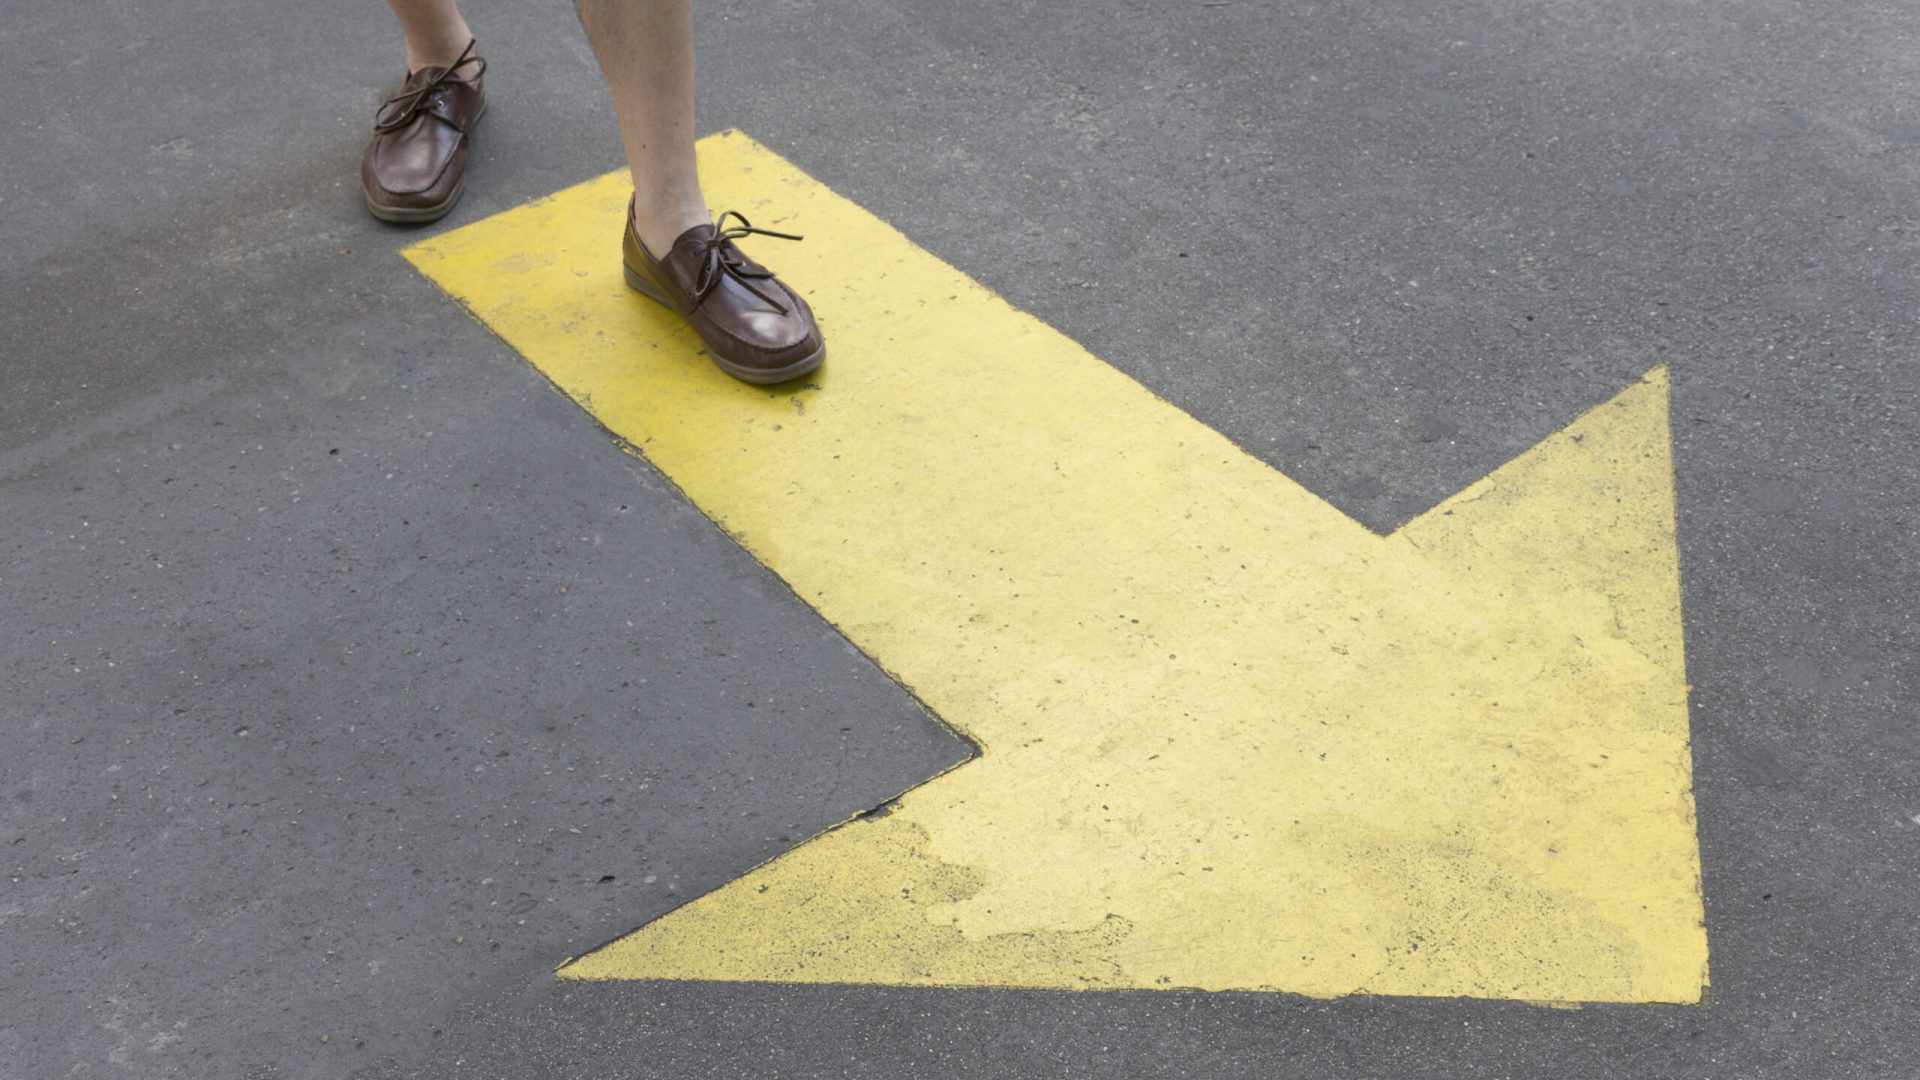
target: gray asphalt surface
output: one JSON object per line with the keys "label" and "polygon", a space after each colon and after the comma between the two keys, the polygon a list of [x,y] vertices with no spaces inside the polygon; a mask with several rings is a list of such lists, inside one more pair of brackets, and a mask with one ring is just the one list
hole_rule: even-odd
{"label": "gray asphalt surface", "polygon": [[[1704,1006],[1563,1009],[1464,1001],[698,985],[558,985],[550,969],[967,755],[910,697],[395,253],[414,236],[365,217],[354,172],[376,100],[400,72],[399,39],[379,4],[19,3],[0,32],[0,885],[0,1077],[401,1078],[484,1077],[1912,1077],[1920,1074],[1920,629],[1920,417],[1920,13],[1909,3],[1581,2],[987,4],[862,0],[700,6],[701,127],[742,129],[1365,522],[1387,530],[1494,468],[1660,361],[1670,363],[1699,817],[1714,989]],[[470,4],[494,96],[456,226],[616,167],[619,149],[592,57],[564,2]]]}

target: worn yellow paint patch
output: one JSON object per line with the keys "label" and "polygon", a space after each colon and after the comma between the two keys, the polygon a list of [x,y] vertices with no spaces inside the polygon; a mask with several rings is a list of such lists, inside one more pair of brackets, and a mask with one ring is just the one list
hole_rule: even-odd
{"label": "worn yellow paint patch", "polygon": [[1190,988],[1491,997],[1540,1001],[1696,1002],[1707,961],[1694,831],[1664,370],[1390,536],[1378,536],[742,135],[703,140],[702,169],[713,202],[808,240],[753,248],[811,296],[829,344],[829,363],[810,384],[771,390],[738,384],[710,366],[689,330],[621,284],[622,175],[602,178],[409,248],[407,257],[672,478],[710,516],[982,750],[980,757],[905,794],[889,812],[855,819],[560,970],[561,976],[1096,988]]}

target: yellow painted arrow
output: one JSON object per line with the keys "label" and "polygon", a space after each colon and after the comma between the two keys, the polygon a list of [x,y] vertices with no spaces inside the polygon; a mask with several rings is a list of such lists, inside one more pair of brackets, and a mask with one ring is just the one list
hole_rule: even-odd
{"label": "yellow painted arrow", "polygon": [[980,749],[980,756],[561,969],[561,976],[1091,988],[1200,988],[1632,1002],[1696,1002],[1707,978],[1693,818],[1664,370],[1388,537],[1367,529],[745,137],[729,133],[702,141],[702,170],[714,203],[809,240],[760,252],[810,295],[831,345],[828,367],[801,389],[748,388],[717,372],[675,318],[624,289],[618,266],[624,175],[614,174],[411,247],[405,255],[677,483],[696,504]]}

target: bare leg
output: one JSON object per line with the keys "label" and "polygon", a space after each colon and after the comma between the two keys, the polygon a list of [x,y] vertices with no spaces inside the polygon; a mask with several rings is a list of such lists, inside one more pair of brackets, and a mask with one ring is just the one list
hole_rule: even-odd
{"label": "bare leg", "polygon": [[665,254],[683,231],[711,220],[698,177],[694,152],[694,76],[692,0],[575,0],[581,20],[609,84],[634,186],[636,229],[642,242],[657,256]]}
{"label": "bare leg", "polygon": [[454,0],[387,0],[401,25],[406,41],[409,74],[424,67],[445,67],[456,60],[472,38],[468,26],[458,11]]}

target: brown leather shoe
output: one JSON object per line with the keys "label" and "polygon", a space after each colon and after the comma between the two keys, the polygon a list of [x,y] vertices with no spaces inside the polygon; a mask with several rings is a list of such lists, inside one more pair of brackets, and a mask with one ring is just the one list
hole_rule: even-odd
{"label": "brown leather shoe", "polygon": [[373,216],[388,222],[421,223],[436,220],[449,212],[462,194],[472,128],[486,109],[486,99],[482,82],[486,61],[474,54],[475,42],[471,42],[450,67],[425,67],[408,75],[401,93],[387,100],[376,115],[375,132],[363,155],[361,170],[366,203]]}
{"label": "brown leather shoe", "polygon": [[[824,362],[825,346],[808,304],[765,268],[744,256],[733,241],[751,234],[799,241],[799,236],[753,228],[745,217],[733,211],[722,213],[714,224],[697,225],[681,234],[663,259],[656,260],[637,236],[631,202],[622,250],[626,280],[632,288],[682,314],[705,344],[709,355],[722,370],[740,380],[757,384],[781,383],[812,372]],[[739,221],[737,226],[727,227],[729,218]]]}

